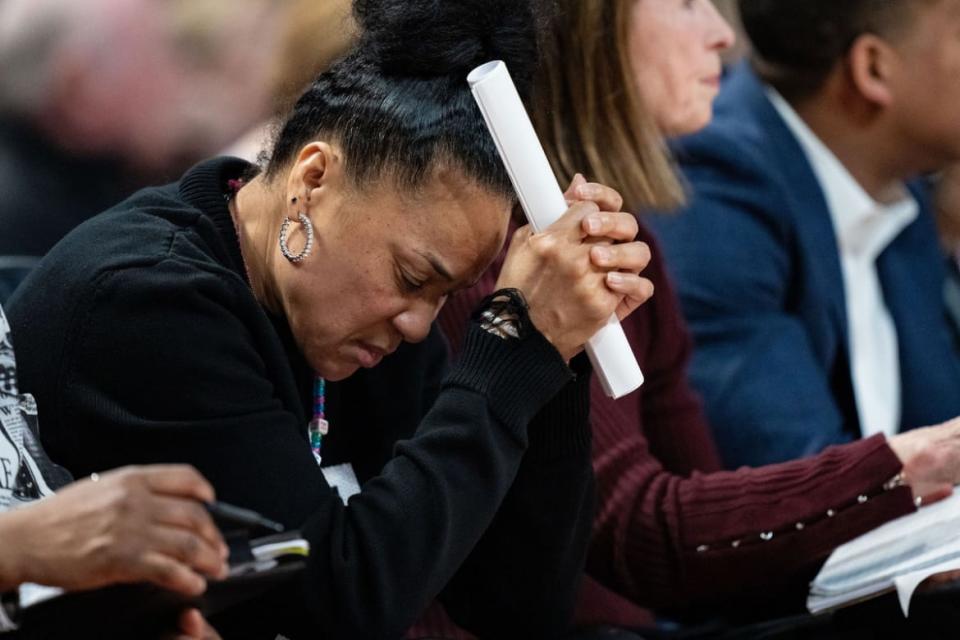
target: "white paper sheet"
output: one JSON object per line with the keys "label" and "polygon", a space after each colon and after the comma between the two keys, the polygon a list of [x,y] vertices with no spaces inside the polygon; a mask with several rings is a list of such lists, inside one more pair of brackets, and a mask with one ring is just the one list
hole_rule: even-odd
{"label": "white paper sheet", "polygon": [[955,492],[949,498],[892,521],[836,549],[813,581],[807,603],[808,610],[815,614],[843,606],[896,589],[904,615],[908,614],[910,601],[917,587],[924,579],[937,574],[960,569],[960,492]]}
{"label": "white paper sheet", "polygon": [[[502,61],[494,61],[477,68],[467,77],[469,83],[510,177],[521,204],[534,230],[540,232],[561,217],[568,207],[566,201],[506,66]],[[587,351],[607,396],[619,398],[637,389],[643,382],[643,375],[618,320],[614,317],[588,342]]]}
{"label": "white paper sheet", "polygon": [[939,564],[936,566],[899,576],[895,580],[895,585],[898,595],[898,599],[904,616],[908,618],[910,605],[913,595],[918,587],[922,582],[935,575],[948,572],[960,571],[960,560],[956,559]]}

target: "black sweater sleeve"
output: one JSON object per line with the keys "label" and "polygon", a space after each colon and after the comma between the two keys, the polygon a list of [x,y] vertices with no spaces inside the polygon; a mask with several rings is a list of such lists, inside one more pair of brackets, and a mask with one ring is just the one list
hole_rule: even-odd
{"label": "black sweater sleeve", "polygon": [[578,376],[540,411],[530,426],[530,444],[514,482],[490,527],[440,599],[454,620],[482,638],[558,638],[570,624],[591,530],[594,496],[593,476],[590,455],[591,431],[589,422],[590,366],[584,355],[574,361]]}
{"label": "black sweater sleeve", "polygon": [[[393,459],[345,507],[323,478],[306,445],[304,425],[289,404],[297,386],[278,358],[279,340],[242,283],[173,259],[101,274],[70,320],[46,338],[62,345],[62,371],[48,384],[38,384],[41,404],[49,413],[45,426],[46,445],[77,474],[133,462],[187,462],[196,465],[214,484],[219,498],[257,510],[292,527],[300,527],[311,544],[311,556],[295,612],[274,629],[292,637],[397,638],[455,574],[494,519],[517,476],[529,440],[528,425],[535,415],[573,376],[551,345],[536,332],[523,341],[504,341],[474,328],[469,346],[413,438],[398,443]],[[479,598],[492,593],[496,580],[526,580],[518,589],[532,594],[561,575],[567,580],[566,556],[539,559],[530,569],[475,566],[473,583],[486,585]],[[526,471],[511,510],[528,509],[563,469],[547,467]],[[535,537],[558,535],[580,541],[580,524],[538,528]],[[579,518],[583,488],[559,487],[571,495],[561,517]],[[499,524],[490,531],[489,548],[502,550],[512,545]],[[572,545],[539,540],[553,553],[566,553]],[[582,469],[565,480],[571,484],[585,480]],[[518,551],[536,542],[528,538],[516,541]],[[265,612],[253,606],[249,613],[262,619]],[[42,332],[29,331],[32,341],[43,340]],[[553,433],[535,435],[550,442]],[[571,436],[558,428],[556,438]],[[546,569],[550,575],[528,575]]]}

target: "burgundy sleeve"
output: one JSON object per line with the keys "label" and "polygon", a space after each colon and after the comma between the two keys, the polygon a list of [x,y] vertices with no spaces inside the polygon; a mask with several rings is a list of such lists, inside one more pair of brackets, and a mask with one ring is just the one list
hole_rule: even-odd
{"label": "burgundy sleeve", "polygon": [[[834,547],[913,509],[909,488],[883,492],[883,484],[901,470],[899,461],[881,437],[832,448],[813,458],[754,469],[723,472],[700,403],[687,378],[686,366],[690,351],[690,340],[656,243],[644,228],[639,237],[650,244],[653,260],[644,275],[654,281],[656,296],[623,323],[647,380],[638,392],[615,402],[605,397],[595,382],[591,399],[594,468],[599,496],[587,571],[607,586],[645,607],[672,608],[721,602],[731,593],[741,600],[749,593],[775,598],[787,592],[805,594],[806,583]],[[494,287],[499,263],[484,275],[477,286],[452,298],[439,320],[456,353],[470,309]]]}
{"label": "burgundy sleeve", "polygon": [[734,593],[739,600],[750,594],[774,598],[788,593],[805,593],[807,581],[835,547],[887,521],[914,510],[909,488],[884,491],[883,484],[900,471],[902,465],[881,436],[828,449],[816,457],[753,469],[722,472],[698,398],[687,381],[686,368],[691,343],[656,246],[642,230],[641,236],[650,242],[654,258],[646,273],[656,286],[655,298],[623,323],[648,380],[638,393],[615,403],[595,391],[591,407],[594,436],[593,460],[599,496],[588,570],[603,583],[644,606],[679,608],[696,604],[720,603]]}

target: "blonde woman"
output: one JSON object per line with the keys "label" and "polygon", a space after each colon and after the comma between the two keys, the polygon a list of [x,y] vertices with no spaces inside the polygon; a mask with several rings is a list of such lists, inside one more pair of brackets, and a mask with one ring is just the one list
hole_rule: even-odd
{"label": "blonde woman", "polygon": [[[691,344],[654,238],[641,227],[640,238],[652,246],[653,259],[645,274],[656,286],[655,298],[624,324],[647,381],[637,393],[613,403],[595,387],[592,398],[593,460],[600,495],[587,571],[592,578],[581,595],[580,621],[635,626],[646,620],[640,606],[689,615],[709,607],[748,608],[762,615],[764,602],[801,609],[808,581],[833,548],[887,521],[915,510],[916,500],[929,501],[945,496],[960,478],[960,426],[955,422],[886,439],[880,436],[829,449],[810,459],[731,472],[723,472],[701,406],[685,377]],[[615,186],[635,210],[672,208],[684,197],[666,149],[664,137],[689,133],[708,125],[721,78],[721,54],[733,44],[734,34],[709,0],[563,0],[560,19],[548,49],[532,114],[561,182],[581,172],[592,180]],[[495,271],[489,271],[475,289],[451,302],[440,317],[454,344],[460,339],[454,322],[493,286]],[[592,188],[578,178],[581,190]]]}

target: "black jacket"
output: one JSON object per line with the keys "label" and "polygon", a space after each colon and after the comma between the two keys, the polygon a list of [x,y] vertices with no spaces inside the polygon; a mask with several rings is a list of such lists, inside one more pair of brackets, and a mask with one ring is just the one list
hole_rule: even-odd
{"label": "black jacket", "polygon": [[78,476],[128,463],[183,462],[194,464],[211,480],[220,499],[248,507],[304,532],[312,547],[309,570],[299,589],[232,614],[226,635],[240,637],[398,638],[438,594],[456,622],[486,637],[545,637],[557,634],[569,620],[589,532],[592,497],[587,372],[577,377],[539,333],[509,343],[472,327],[461,360],[445,378],[445,348],[437,331],[423,345],[407,345],[374,370],[361,372],[330,390],[331,435],[325,446],[325,465],[350,460],[364,482],[362,491],[345,508],[314,462],[306,438],[311,376],[282,318],[271,318],[256,301],[245,279],[236,236],[223,195],[228,181],[249,169],[242,161],[220,159],[198,165],[178,183],[141,192],[78,228],[52,251],[14,296],[8,311],[20,353],[22,387],[38,397],[43,442],[52,457]]}

